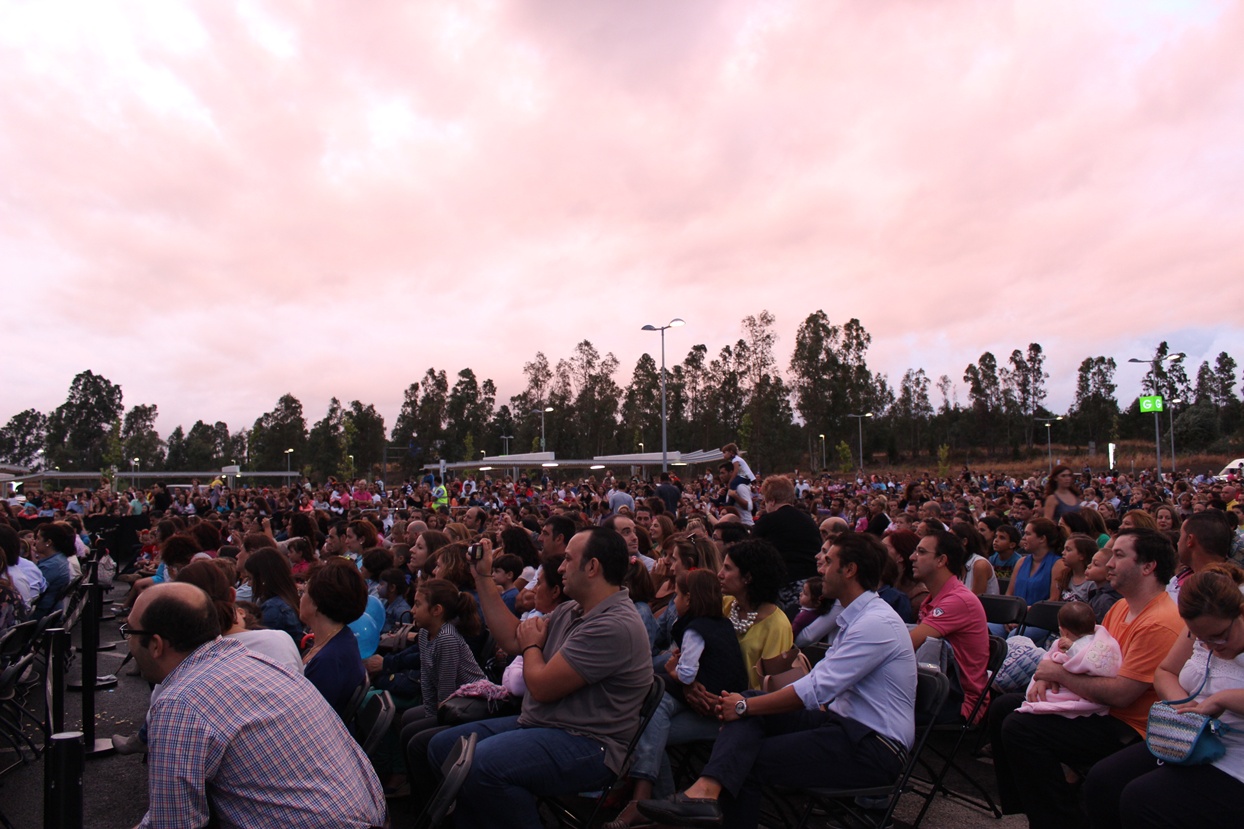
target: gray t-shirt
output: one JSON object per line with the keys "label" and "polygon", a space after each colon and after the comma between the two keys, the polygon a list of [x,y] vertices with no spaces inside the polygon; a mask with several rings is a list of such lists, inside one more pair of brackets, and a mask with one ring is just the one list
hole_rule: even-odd
{"label": "gray t-shirt", "polygon": [[605,766],[620,774],[626,746],[638,723],[638,715],[654,677],[647,633],[627,590],[621,589],[584,614],[576,601],[562,603],[548,618],[548,634],[544,650],[547,661],[559,653],[588,684],[554,703],[541,703],[528,693],[524,700],[519,726],[556,728],[598,740],[605,746]]}

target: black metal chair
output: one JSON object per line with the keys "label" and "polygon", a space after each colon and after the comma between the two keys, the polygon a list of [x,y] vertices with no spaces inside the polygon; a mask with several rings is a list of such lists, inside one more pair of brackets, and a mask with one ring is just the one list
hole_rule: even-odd
{"label": "black metal chair", "polygon": [[[944,761],[939,771],[935,772],[921,809],[912,825],[913,829],[920,825],[938,792],[992,812],[995,818],[1002,818],[1002,813],[989,792],[954,761],[968,733],[984,734],[984,723],[977,721],[991,694],[992,681],[1005,660],[1007,649],[1006,639],[996,636],[990,636],[990,649],[986,672],[986,685],[965,722],[932,726],[935,733],[955,733],[955,739],[949,751],[943,754],[932,741],[926,749]],[[945,786],[945,779],[952,768],[979,793],[982,800],[953,791]],[[933,766],[926,764],[931,771]]]}
{"label": "black metal chair", "polygon": [[[949,695],[950,683],[946,675],[935,665],[919,664],[915,705],[916,739],[898,777],[892,784],[885,786],[858,788],[843,788],[821,787],[808,789],[773,787],[772,791],[781,796],[770,800],[784,817],[791,813],[783,811],[790,806],[786,801],[790,795],[802,795],[807,799],[801,812],[795,816],[794,829],[804,829],[817,808],[825,810],[831,817],[839,817],[853,825],[882,829],[887,826],[902,795],[909,790],[911,777],[932,728],[919,723],[931,723]],[[861,808],[856,801],[860,799],[874,801],[884,799],[884,809],[870,810]],[[789,826],[791,821],[783,821]]]}
{"label": "black metal chair", "polygon": [[32,651],[0,671],[0,735],[12,746],[18,757],[19,762],[27,762],[22,750],[24,745],[36,758],[40,753],[40,749],[25,732],[22,726],[22,715],[32,718],[37,725],[39,721],[23,708],[20,690],[20,678],[31,667],[36,655]]}
{"label": "black metal chair", "polygon": [[1028,609],[1025,601],[1022,597],[986,594],[979,596],[981,603],[985,610],[987,621],[991,624],[1007,625],[1011,624],[1022,625]]}
{"label": "black metal chair", "polygon": [[415,823],[415,829],[436,829],[445,819],[452,809],[458,794],[471,768],[477,742],[477,735],[473,732],[460,737],[442,765],[442,783]]}
{"label": "black metal chair", "polygon": [[358,730],[358,720],[368,693],[371,689],[370,675],[365,674],[362,681],[353,692],[350,699],[341,713],[344,722],[347,728],[361,744],[363,739]]}
{"label": "black metal chair", "polygon": [[641,707],[638,725],[626,748],[621,773],[615,776],[592,801],[592,806],[585,816],[582,810],[574,808],[576,801],[583,801],[581,796],[540,798],[540,803],[556,820],[559,826],[569,829],[587,829],[594,825],[601,810],[616,786],[624,777],[629,767],[636,746],[661,701],[665,691],[665,685],[661,676],[655,676]]}
{"label": "black metal chair", "polygon": [[1049,600],[1037,602],[1029,607],[1020,629],[1020,633],[1026,635],[1027,629],[1036,629],[1054,633],[1058,632],[1058,612],[1067,602]]}
{"label": "black metal chair", "polygon": [[356,719],[357,738],[365,754],[371,757],[393,721],[396,711],[395,705],[388,691],[381,691],[366,700]]}

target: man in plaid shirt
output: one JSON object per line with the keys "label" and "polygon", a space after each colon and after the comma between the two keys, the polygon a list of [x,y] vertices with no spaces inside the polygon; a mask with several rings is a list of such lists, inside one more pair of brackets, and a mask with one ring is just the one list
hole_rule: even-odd
{"label": "man in plaid shirt", "polygon": [[193,585],[175,582],[153,586],[138,598],[123,632],[145,679],[162,684],[149,712],[149,808],[140,827],[232,827],[381,827],[387,822],[383,790],[369,762],[336,713],[309,681],[233,640],[221,637],[217,612],[206,594]]}

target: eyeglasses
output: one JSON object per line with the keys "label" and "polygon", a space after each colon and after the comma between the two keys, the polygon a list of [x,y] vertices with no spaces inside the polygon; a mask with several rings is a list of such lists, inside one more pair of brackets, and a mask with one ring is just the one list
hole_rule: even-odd
{"label": "eyeglasses", "polygon": [[151,632],[132,628],[127,623],[122,623],[119,628],[119,632],[122,637],[127,639],[132,636],[145,636],[156,635]]}
{"label": "eyeglasses", "polygon": [[1222,646],[1228,643],[1230,636],[1239,617],[1236,617],[1222,632],[1215,637],[1208,637],[1200,638],[1203,643],[1209,646]]}

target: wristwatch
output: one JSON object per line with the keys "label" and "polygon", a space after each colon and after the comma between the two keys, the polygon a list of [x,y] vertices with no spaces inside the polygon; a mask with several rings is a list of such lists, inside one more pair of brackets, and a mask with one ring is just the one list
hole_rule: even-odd
{"label": "wristwatch", "polygon": [[747,699],[743,698],[738,701],[735,706],[735,715],[741,718],[747,715],[748,708]]}

